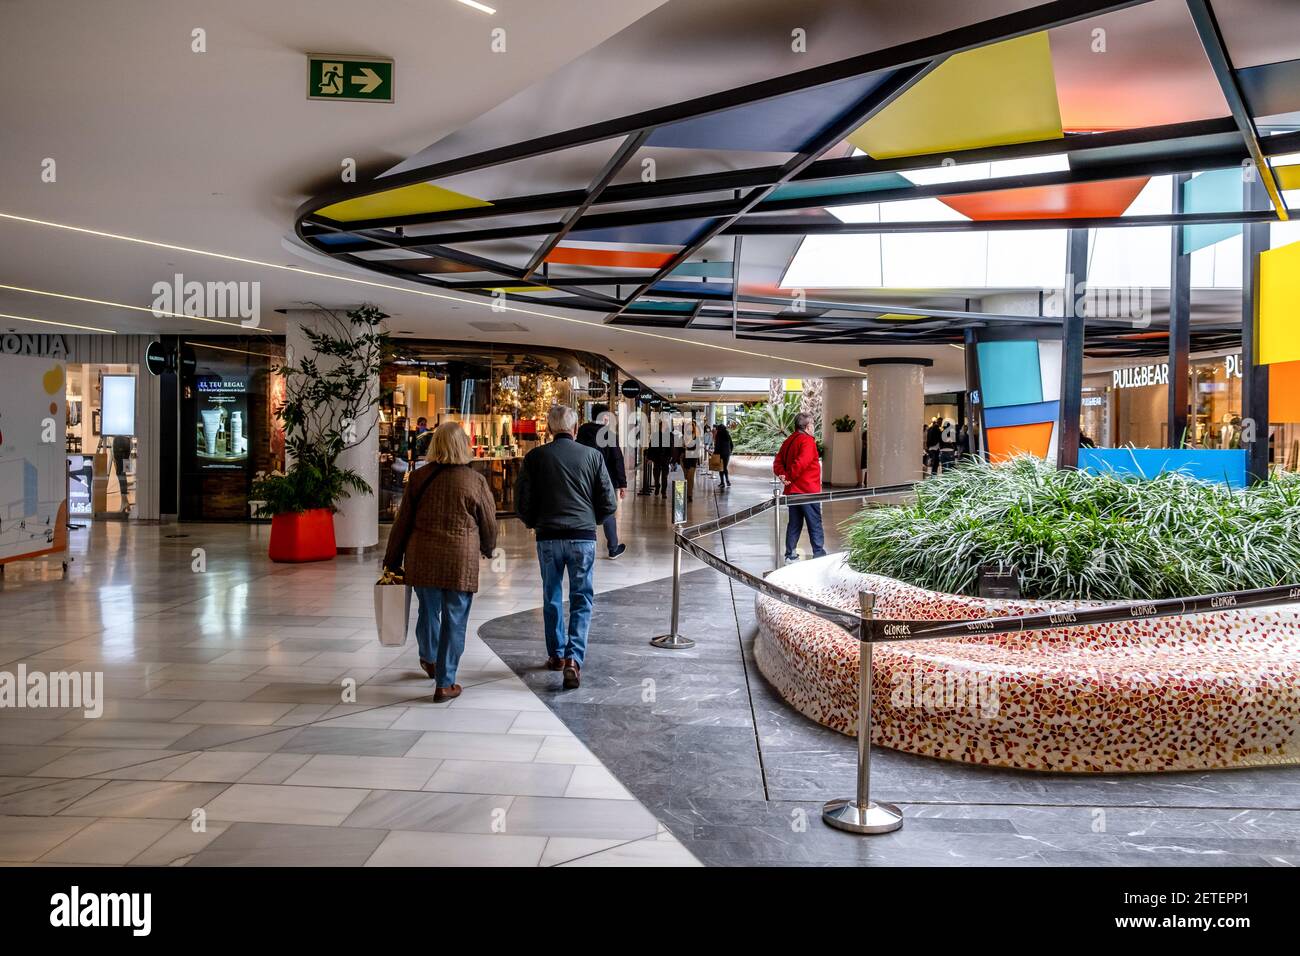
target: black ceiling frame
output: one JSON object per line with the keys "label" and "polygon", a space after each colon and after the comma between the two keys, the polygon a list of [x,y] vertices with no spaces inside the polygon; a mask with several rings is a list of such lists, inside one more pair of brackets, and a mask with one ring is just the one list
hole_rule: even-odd
{"label": "black ceiling frame", "polygon": [[[670,293],[652,288],[711,239],[720,236],[764,235],[1105,227],[1270,220],[1278,217],[1267,211],[1158,217],[879,224],[810,222],[806,216],[797,223],[754,217],[787,210],[1079,182],[1229,166],[1250,155],[1271,178],[1266,156],[1300,149],[1300,132],[1260,139],[1241,97],[1224,50],[1225,75],[1209,55],[1219,80],[1239,92],[1232,117],[1094,134],[1070,134],[1058,139],[884,160],[865,157],[817,158],[856,127],[849,111],[835,127],[848,126],[823,146],[824,135],[784,165],[694,175],[656,182],[612,185],[612,181],[658,127],[852,77],[895,70],[886,84],[924,73],[948,55],[1153,1],[1059,0],[884,50],[662,108],[386,176],[363,187],[341,186],[300,206],[295,228],[300,239],[325,255],[402,280],[485,297],[504,284],[545,284],[569,295],[540,298],[511,292],[510,301],[539,306],[605,313],[612,324],[701,329],[717,318],[738,337],[751,338],[745,323],[773,317],[740,309],[740,303],[760,304],[759,298],[740,295],[738,269],[725,293]],[[333,220],[316,212],[336,202],[618,137],[623,141],[589,187],[503,200],[488,207],[347,222]],[[612,276],[533,278],[547,256],[571,231],[694,218],[714,221],[651,277]],[[1081,163],[1064,172],[786,200],[768,199],[778,185],[932,166],[944,160],[965,162],[1056,153],[1080,154]],[[511,281],[451,280],[398,268],[355,254],[378,249],[397,249],[440,256]],[[560,222],[417,236],[404,235],[405,226],[485,218],[549,209],[569,210]],[[547,235],[525,268],[449,247],[445,243],[525,237]],[[598,214],[589,211],[601,205],[745,188],[750,195],[721,201]],[[963,323],[997,321],[999,316],[827,301],[819,305],[843,312],[934,312],[956,333]],[[1140,144],[1166,147],[1165,153],[1133,164],[1086,158],[1088,153]],[[637,309],[637,299],[644,296],[695,299],[692,311],[655,314]],[[360,241],[334,250],[311,240],[324,232],[357,235]],[[846,321],[874,335],[878,322],[831,318],[821,326],[840,338]],[[599,293],[589,286],[636,285],[628,297]],[[933,334],[933,322],[907,333],[888,324],[897,343],[914,333]],[[1195,17],[1198,6],[1214,17],[1204,0],[1186,0]],[[872,96],[856,105],[869,117]],[[706,307],[708,302],[730,306],[725,312]],[[809,335],[824,337],[814,322]],[[779,326],[758,337],[781,333]]]}

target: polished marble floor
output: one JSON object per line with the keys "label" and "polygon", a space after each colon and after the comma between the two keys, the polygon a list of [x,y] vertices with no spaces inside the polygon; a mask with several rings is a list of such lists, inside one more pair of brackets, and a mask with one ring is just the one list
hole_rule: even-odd
{"label": "polished marble floor", "polygon": [[[543,670],[537,573],[529,536],[515,521],[504,524],[505,566],[484,572],[461,674],[466,694],[450,704],[434,704],[413,647],[382,649],[374,639],[370,606],[375,556],[293,567],[265,560],[266,526],[101,524],[73,535],[76,560],[66,581],[57,562],[11,565],[0,583],[0,669],[102,671],[108,684],[103,717],[89,720],[76,711],[0,709],[0,861],[8,865],[697,865],[1295,865],[1300,862],[1300,768],[1143,776],[1071,777],[976,768],[875,750],[874,794],[903,806],[908,822],[899,833],[863,839],[828,829],[817,819],[821,802],[853,791],[853,744],[786,708],[752,665],[753,598],[695,561],[684,561],[682,632],[700,641],[692,651],[658,651],[646,641],[668,627],[671,557],[667,507],[662,501],[628,497],[621,519],[629,551],[597,565],[597,610],[583,687],[562,693],[558,675]],[[772,524],[761,519],[726,533],[719,544],[731,559],[758,571],[772,566]],[[700,490],[691,517],[702,519],[758,500],[768,483],[755,471],[723,497]],[[833,548],[835,526],[854,506],[841,502],[827,510]]]}
{"label": "polished marble floor", "polygon": [[[453,703],[433,704],[431,684],[418,668],[413,636],[405,648],[385,649],[375,641],[370,601],[377,556],[306,565],[274,565],[265,558],[268,527],[239,525],[138,525],[105,521],[73,534],[73,569],[64,581],[57,561],[9,565],[0,584],[0,671],[99,671],[105,675],[104,713],[96,720],[70,710],[0,708],[0,863],[13,864],[245,865],[696,865],[697,861],[475,634],[483,621],[539,605],[540,591],[530,537],[517,521],[506,521],[504,567],[484,570],[459,679],[466,691]],[[667,508],[662,502],[628,498],[622,519],[629,549],[618,561],[600,560],[595,579],[601,592],[664,576],[671,566]]]}

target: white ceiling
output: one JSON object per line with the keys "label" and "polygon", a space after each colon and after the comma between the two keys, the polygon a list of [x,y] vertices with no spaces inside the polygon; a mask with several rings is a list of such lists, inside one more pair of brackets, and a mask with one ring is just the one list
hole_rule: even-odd
{"label": "white ceiling", "polygon": [[[0,283],[149,308],[154,284],[181,272],[188,281],[259,281],[264,328],[281,329],[276,309],[373,301],[393,316],[392,328],[427,337],[543,343],[599,351],[663,391],[686,390],[699,375],[812,375],[854,371],[859,358],[897,349],[736,343],[723,333],[657,333],[601,326],[599,314],[493,314],[481,300],[451,301],[427,289],[306,257],[287,239],[298,204],[332,184],[345,157],[355,159],[364,180],[415,156],[452,155],[668,103],[861,53],[1035,4],[1030,0],[923,0],[900,4],[895,0],[617,0],[497,0],[498,14],[491,18],[451,0],[316,0],[312,4],[197,0],[0,0],[7,76],[23,78],[0,107],[0,213],[163,243],[167,248],[0,218]],[[385,55],[396,59],[395,104],[307,102],[306,52]],[[230,332],[224,327],[0,289],[0,313],[126,331]],[[945,347],[918,351],[936,359],[930,386],[941,391],[961,384],[961,351]],[[467,323],[508,318],[529,330],[514,335],[479,332]],[[808,54],[789,53],[790,30],[808,30]],[[507,53],[491,52],[489,30],[507,29]],[[191,52],[191,30],[206,30],[207,52]],[[57,182],[41,182],[42,162],[57,162]],[[0,318],[0,328],[39,331],[41,327]],[[246,262],[201,255],[198,251],[236,256]]]}

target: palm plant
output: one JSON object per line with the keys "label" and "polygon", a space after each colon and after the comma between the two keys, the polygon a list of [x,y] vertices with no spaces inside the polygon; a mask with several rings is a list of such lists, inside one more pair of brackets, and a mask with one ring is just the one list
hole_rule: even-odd
{"label": "palm plant", "polygon": [[[737,454],[775,454],[786,437],[795,430],[795,418],[801,410],[801,399],[799,393],[789,393],[777,404],[762,403],[749,406],[742,412],[733,434],[734,449]],[[820,445],[820,423],[817,423],[815,431]]]}
{"label": "palm plant", "polygon": [[1300,477],[1285,476],[1238,491],[1169,472],[1150,480],[1058,469],[1038,458],[1022,457],[997,466],[973,461],[918,485],[914,503],[900,507],[869,508],[852,517],[844,526],[851,566],[860,571],[885,574],[939,592],[976,594],[980,566],[1001,561],[1016,567],[1025,598],[1143,600],[1279,585],[1295,581],[1300,572]]}
{"label": "palm plant", "polygon": [[285,400],[276,412],[284,427],[289,467],[285,474],[264,475],[254,482],[252,497],[263,502],[258,514],[271,516],[334,507],[336,502],[353,494],[370,494],[370,484],[354,469],[340,468],[337,461],[343,452],[364,442],[375,426],[374,416],[369,414],[380,398],[375,386],[381,363],[390,349],[389,334],[380,328],[387,315],[374,306],[364,305],[341,316],[321,309],[332,320],[326,329],[303,329],[314,353],[274,369],[286,379]]}

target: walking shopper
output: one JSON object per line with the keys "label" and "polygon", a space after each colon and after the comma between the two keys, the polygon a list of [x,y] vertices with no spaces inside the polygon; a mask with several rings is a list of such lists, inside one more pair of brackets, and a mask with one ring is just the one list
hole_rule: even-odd
{"label": "walking shopper", "polygon": [[936,416],[931,422],[926,432],[925,444],[929,473],[932,477],[938,473],[940,461],[940,451],[942,436],[942,429],[939,418]]}
{"label": "walking shopper", "polygon": [[729,461],[733,452],[734,444],[729,429],[725,423],[718,423],[714,429],[714,443],[713,452],[720,457],[721,466],[719,474],[721,490],[731,487],[731,479],[729,473]]}
{"label": "walking shopper", "polygon": [[[564,689],[579,687],[593,604],[593,572],[595,557],[596,525],[617,511],[616,497],[601,453],[574,441],[577,417],[572,407],[556,405],[548,413],[548,428],[553,440],[527,453],[516,488],[517,513],[525,525],[534,530],[543,588],[543,608],[548,670],[563,671]],[[570,608],[566,631],[562,618],[566,570]]]}
{"label": "walking shopper", "polygon": [[[783,443],[775,459],[773,471],[782,481],[787,495],[821,492],[821,466],[817,448],[812,415],[800,412],[795,419],[795,430]],[[785,561],[797,560],[795,552],[803,527],[806,523],[814,558],[826,555],[820,503],[789,505],[789,517],[785,545]]]}
{"label": "walking shopper", "polygon": [[683,439],[684,445],[682,465],[684,469],[688,502],[693,500],[693,491],[698,468],[706,461],[707,451],[703,435],[699,426],[694,420],[688,418],[683,427]]}
{"label": "walking shopper", "polygon": [[[626,470],[622,450],[618,444],[617,423],[607,407],[601,403],[593,406],[593,421],[585,423],[579,428],[576,439],[580,444],[597,449],[601,454],[611,483],[616,491],[619,502],[625,499],[627,485]],[[612,514],[604,519],[603,526],[609,557],[614,560],[626,551],[626,544],[620,543],[618,535],[617,514]]]}
{"label": "walking shopper", "polygon": [[648,465],[653,474],[652,489],[652,494],[661,497],[667,497],[668,474],[672,452],[671,446],[665,442],[666,436],[655,435],[651,437],[654,443],[645,452]]}
{"label": "walking shopper", "polygon": [[435,681],[435,702],[455,699],[463,689],[454,681],[463,651],[470,605],[479,583],[478,557],[491,558],[496,546],[497,532],[495,501],[485,478],[468,466],[472,456],[466,432],[457,424],[449,421],[438,426],[430,435],[427,465],[412,472],[389,537],[383,564],[390,571],[404,570],[405,583],[414,588],[418,603],[416,631],[421,668]]}

